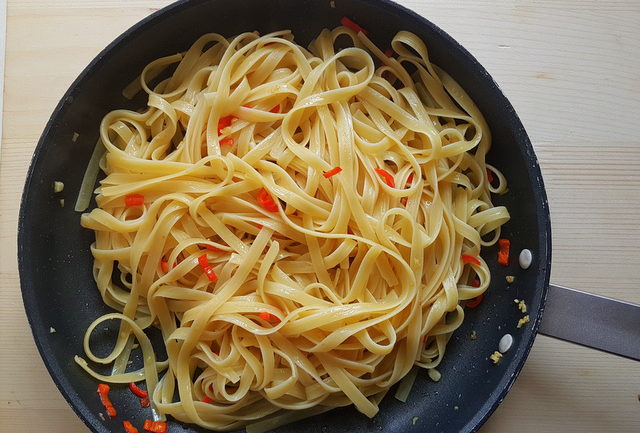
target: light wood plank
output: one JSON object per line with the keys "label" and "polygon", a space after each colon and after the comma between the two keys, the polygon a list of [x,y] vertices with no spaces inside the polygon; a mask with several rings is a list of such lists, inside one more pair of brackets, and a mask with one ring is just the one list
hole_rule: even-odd
{"label": "light wood plank", "polygon": [[[640,136],[636,132],[640,103],[640,2],[632,0],[599,1],[595,0],[404,0],[400,2],[428,18],[463,44],[489,71],[516,108],[534,143],[548,190],[554,241],[552,280],[560,284],[640,303],[637,273],[640,266]],[[99,51],[133,23],[170,2],[157,0],[14,0],[9,2],[3,139],[0,154],[0,298],[0,346],[0,378],[0,423],[3,431],[67,433],[88,431],[65,403],[48,376],[32,340],[21,303],[16,258],[16,228],[19,199],[33,149],[53,107],[76,76]],[[519,380],[481,432],[532,432],[567,433],[640,431],[640,364],[540,336]]]}

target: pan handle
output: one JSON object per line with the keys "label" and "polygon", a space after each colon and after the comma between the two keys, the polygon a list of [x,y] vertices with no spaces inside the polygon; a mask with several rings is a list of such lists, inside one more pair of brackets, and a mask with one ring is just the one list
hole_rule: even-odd
{"label": "pan handle", "polygon": [[545,308],[538,333],[636,360],[640,360],[640,305],[634,304],[576,290],[550,284]]}

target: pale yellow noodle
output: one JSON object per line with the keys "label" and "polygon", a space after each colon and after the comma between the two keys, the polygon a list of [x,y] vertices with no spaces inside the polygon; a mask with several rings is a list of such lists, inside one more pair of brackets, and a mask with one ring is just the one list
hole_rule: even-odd
{"label": "pale yellow noodle", "polygon": [[[141,74],[139,83],[127,87],[127,96],[142,88],[149,97],[144,111],[115,110],[105,116],[99,131],[106,152],[100,166],[106,174],[97,191],[97,208],[82,215],[81,224],[97,233],[92,249],[95,281],[105,303],[120,312],[98,318],[88,330],[85,348],[91,361],[117,364],[113,377],[101,376],[79,357],[77,363],[99,380],[118,383],[145,378],[156,412],[214,430],[234,430],[277,412],[351,405],[372,418],[382,397],[415,366],[434,369],[442,359],[450,336],[464,319],[463,303],[487,290],[491,274],[482,258],[479,265],[462,262],[462,254],[479,257],[480,247],[494,243],[509,215],[506,208],[492,205],[491,194],[506,191],[504,176],[484,162],[492,139],[479,109],[451,77],[430,62],[424,42],[410,32],[399,32],[390,44],[399,56],[388,58],[365,36],[341,27],[323,31],[306,49],[296,44],[288,30],[269,34],[246,33],[227,39],[215,34],[203,35],[187,52],[153,61]],[[98,324],[111,319],[120,320],[120,332],[112,353],[102,359],[90,353],[89,334]],[[153,326],[161,329],[168,360],[158,360],[143,330]],[[134,339],[140,343],[145,369],[123,373]],[[278,212],[266,211],[256,197],[263,187],[275,201]],[[210,281],[198,261],[204,253],[218,280]],[[125,207],[126,195],[143,194],[144,205]],[[497,177],[499,186],[487,184],[487,166]],[[382,169],[394,176],[393,187],[375,170]],[[322,174],[336,167],[342,170],[328,179]],[[117,270],[121,283],[112,282]],[[469,284],[478,277],[480,287]]]}

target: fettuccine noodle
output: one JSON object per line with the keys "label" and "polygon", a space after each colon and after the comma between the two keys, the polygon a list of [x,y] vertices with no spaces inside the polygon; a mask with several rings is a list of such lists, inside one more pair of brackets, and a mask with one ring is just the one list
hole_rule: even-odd
{"label": "fettuccine noodle", "polygon": [[[384,394],[416,366],[431,370],[440,364],[452,332],[462,323],[464,302],[485,292],[491,279],[488,267],[479,255],[481,247],[495,243],[509,215],[504,207],[492,205],[490,194],[505,192],[504,176],[484,162],[492,139],[479,109],[448,74],[429,61],[426,45],[415,35],[401,30],[390,43],[398,57],[388,57],[364,35],[343,27],[323,31],[306,49],[296,44],[289,30],[265,35],[246,33],[227,39],[217,34],[205,34],[184,53],[155,60],[141,74],[139,83],[148,96],[148,106],[139,112],[115,109],[101,121],[100,140],[106,151],[100,165],[106,176],[97,190],[97,207],[81,217],[82,226],[95,231],[94,277],[105,304],[118,311],[97,319],[86,332],[85,349],[90,362],[114,365],[112,376],[100,375],[81,357],[75,360],[98,380],[119,383],[145,380],[156,413],[217,431],[232,430],[283,412],[352,405],[371,418]],[[95,327],[109,320],[120,320],[120,332],[112,352],[102,359],[91,352],[88,338]],[[158,359],[144,329],[160,328],[168,359]],[[126,367],[135,350],[141,350],[145,368],[131,372]],[[497,188],[487,182],[487,167],[497,178]],[[479,260],[462,260],[463,254]]]}

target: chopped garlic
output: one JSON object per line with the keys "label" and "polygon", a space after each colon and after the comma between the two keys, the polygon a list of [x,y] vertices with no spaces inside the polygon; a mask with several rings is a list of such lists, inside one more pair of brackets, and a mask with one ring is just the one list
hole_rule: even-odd
{"label": "chopped garlic", "polygon": [[[329,3],[331,8],[334,8],[335,10],[336,4],[335,6],[335,2],[336,1],[332,0]],[[414,423],[415,425],[415,422]]]}
{"label": "chopped garlic", "polygon": [[488,358],[495,364],[496,364],[499,362],[503,355],[500,352],[496,351]]}
{"label": "chopped garlic", "polygon": [[454,406],[454,409],[455,411],[459,410],[459,406],[455,405],[457,406]]}
{"label": "chopped garlic", "polygon": [[530,322],[529,315],[526,315],[518,321],[517,328],[520,328],[525,325],[525,324]]}
{"label": "chopped garlic", "polygon": [[475,330],[474,329],[471,333],[471,337],[470,335],[471,340],[476,340],[477,338],[477,334]]}
{"label": "chopped garlic", "polygon": [[56,333],[56,329],[52,327],[50,327],[49,331],[51,334]]}
{"label": "chopped garlic", "polygon": [[59,193],[63,191],[64,189],[64,183],[59,181],[54,181],[54,191],[55,193]]}
{"label": "chopped garlic", "polygon": [[510,284],[514,282],[515,280],[515,276],[509,275],[508,274],[505,278],[506,282]]}
{"label": "chopped garlic", "polygon": [[72,138],[72,142],[76,142],[79,136],[80,135],[76,132],[74,132]]}
{"label": "chopped garlic", "polygon": [[419,418],[420,417],[415,417],[415,415],[412,419],[412,424],[415,425]]}
{"label": "chopped garlic", "polygon": [[520,300],[518,304],[518,307],[522,313],[526,313],[527,311],[527,309],[526,304],[524,300]]}
{"label": "chopped garlic", "polygon": [[99,418],[103,421],[107,421],[106,420],[104,416],[103,413],[99,412],[98,414]]}
{"label": "chopped garlic", "polygon": [[59,203],[60,207],[64,207],[65,205],[65,200],[63,199],[59,199]]}

